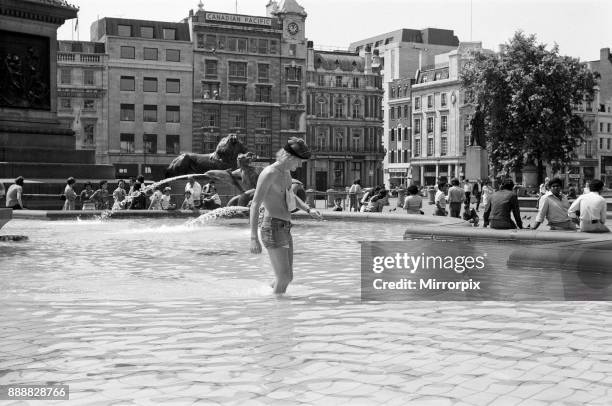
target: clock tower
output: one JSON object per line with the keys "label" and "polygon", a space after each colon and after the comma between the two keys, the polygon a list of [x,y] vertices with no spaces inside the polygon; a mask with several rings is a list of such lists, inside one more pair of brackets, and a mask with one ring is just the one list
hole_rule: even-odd
{"label": "clock tower", "polygon": [[281,24],[283,29],[281,51],[284,56],[291,56],[302,59],[306,59],[306,47],[305,22],[307,15],[303,7],[298,4],[296,0],[283,0],[275,12],[275,13]]}

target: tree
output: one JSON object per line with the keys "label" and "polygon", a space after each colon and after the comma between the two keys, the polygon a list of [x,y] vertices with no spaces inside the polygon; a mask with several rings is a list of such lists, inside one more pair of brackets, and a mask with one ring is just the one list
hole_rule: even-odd
{"label": "tree", "polygon": [[578,59],[559,55],[557,44],[549,51],[544,44],[538,44],[534,35],[527,36],[519,31],[502,49],[499,54],[476,53],[473,64],[466,65],[461,74],[462,86],[467,93],[472,95],[476,108],[482,111],[487,145],[491,160],[497,171],[508,170],[512,171],[521,170],[525,164],[532,163],[538,166],[538,182],[542,182],[544,175],[544,164],[548,164],[556,171],[571,162],[574,150],[578,147],[589,130],[581,117],[573,113],[573,106],[582,103],[585,98],[593,98],[594,88],[599,75],[590,71]]}

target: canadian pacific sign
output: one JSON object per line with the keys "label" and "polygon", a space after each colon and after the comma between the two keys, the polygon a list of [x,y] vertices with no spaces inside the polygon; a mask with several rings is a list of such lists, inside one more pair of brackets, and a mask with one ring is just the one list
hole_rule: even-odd
{"label": "canadian pacific sign", "polygon": [[271,18],[252,16],[232,14],[216,13],[210,12],[205,14],[206,21],[210,22],[229,23],[272,26],[272,20]]}

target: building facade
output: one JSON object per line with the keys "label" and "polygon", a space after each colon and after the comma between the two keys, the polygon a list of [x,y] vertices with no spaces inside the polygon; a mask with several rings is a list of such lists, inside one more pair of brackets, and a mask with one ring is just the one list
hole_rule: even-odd
{"label": "building facade", "polygon": [[[374,56],[373,66],[379,65],[383,76],[383,89],[388,90],[392,81],[400,79],[414,79],[418,69],[432,64],[435,55],[445,53],[457,48],[459,41],[452,30],[428,28],[422,30],[408,29],[402,29],[364,39],[351,44],[350,49],[362,55],[369,46]],[[386,90],[383,96],[382,104],[383,114],[383,146],[387,151],[391,151],[390,130],[390,115],[389,94]],[[391,184],[391,173],[396,179],[406,178],[410,175],[408,172],[400,173],[401,167],[394,165],[392,172],[389,160],[389,153],[383,159],[384,171],[384,183],[388,188]],[[407,170],[407,166],[403,167]]]}
{"label": "building facade", "polygon": [[410,163],[412,150],[412,111],[411,88],[415,81],[413,78],[404,78],[394,80],[388,84],[388,96],[389,126],[387,159],[388,165],[386,169],[391,187],[398,186],[409,186],[412,180]]}
{"label": "building facade", "polygon": [[433,65],[421,67],[416,77],[416,82],[412,87],[412,138],[409,142],[410,151],[408,166],[412,183],[424,186],[435,185],[439,177],[460,178],[465,177],[465,163],[466,147],[470,144],[471,124],[474,107],[469,96],[461,89],[460,74],[462,68],[473,59],[474,52],[482,50],[481,43],[474,43],[461,43],[455,51],[435,56]]}
{"label": "building facade", "polygon": [[108,56],[106,55],[104,43],[79,41],[58,41],[57,66],[57,94],[58,118],[66,128],[71,128],[75,133],[76,149],[90,149],[96,151],[96,161],[100,163],[108,163],[106,136],[108,123],[106,119],[108,113],[107,94],[107,74],[106,65]]}
{"label": "building facade", "polygon": [[[265,17],[221,13],[205,10],[201,3],[198,12],[191,12],[188,19],[193,35],[194,64],[193,69],[193,134],[192,151],[200,153],[213,152],[220,138],[230,134],[236,134],[250,151],[254,151],[261,166],[274,161],[276,153],[291,136],[304,137],[306,131],[305,112],[305,97],[306,49],[305,28],[306,12],[295,0],[285,0],[280,6],[273,0],[268,4]],[[309,163],[298,169],[296,177],[305,182]]]}
{"label": "building facade", "polygon": [[315,50],[309,41],[307,64],[307,101],[306,105],[307,121],[307,143],[314,149],[313,162],[307,173],[308,185],[319,191],[324,191],[330,188],[344,188],[359,179],[364,186],[374,186],[382,183],[382,167],[381,163],[384,153],[381,145],[382,129],[381,101],[383,93],[381,77],[377,69],[372,69],[372,55],[367,51],[363,57],[354,52],[330,51]]}
{"label": "building facade", "polygon": [[115,166],[117,178],[134,177],[141,173],[148,179],[162,179],[169,162],[182,152],[192,150],[192,111],[193,55],[188,24],[113,18],[104,18],[93,23],[91,29],[91,39],[104,44],[108,58],[106,66],[107,74],[106,102],[108,106],[106,118],[108,125],[105,145],[100,146],[103,159]]}

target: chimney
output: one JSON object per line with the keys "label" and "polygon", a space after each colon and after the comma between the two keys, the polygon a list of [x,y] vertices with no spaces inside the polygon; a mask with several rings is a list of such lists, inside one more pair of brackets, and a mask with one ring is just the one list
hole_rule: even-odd
{"label": "chimney", "polygon": [[314,56],[313,41],[307,41],[307,71],[313,71],[315,70],[314,63]]}
{"label": "chimney", "polygon": [[364,55],[364,74],[371,74],[372,60],[371,47],[368,45],[366,45]]}
{"label": "chimney", "polygon": [[600,61],[611,60],[612,62],[612,60],[610,57],[610,48],[601,48],[600,51]]}

